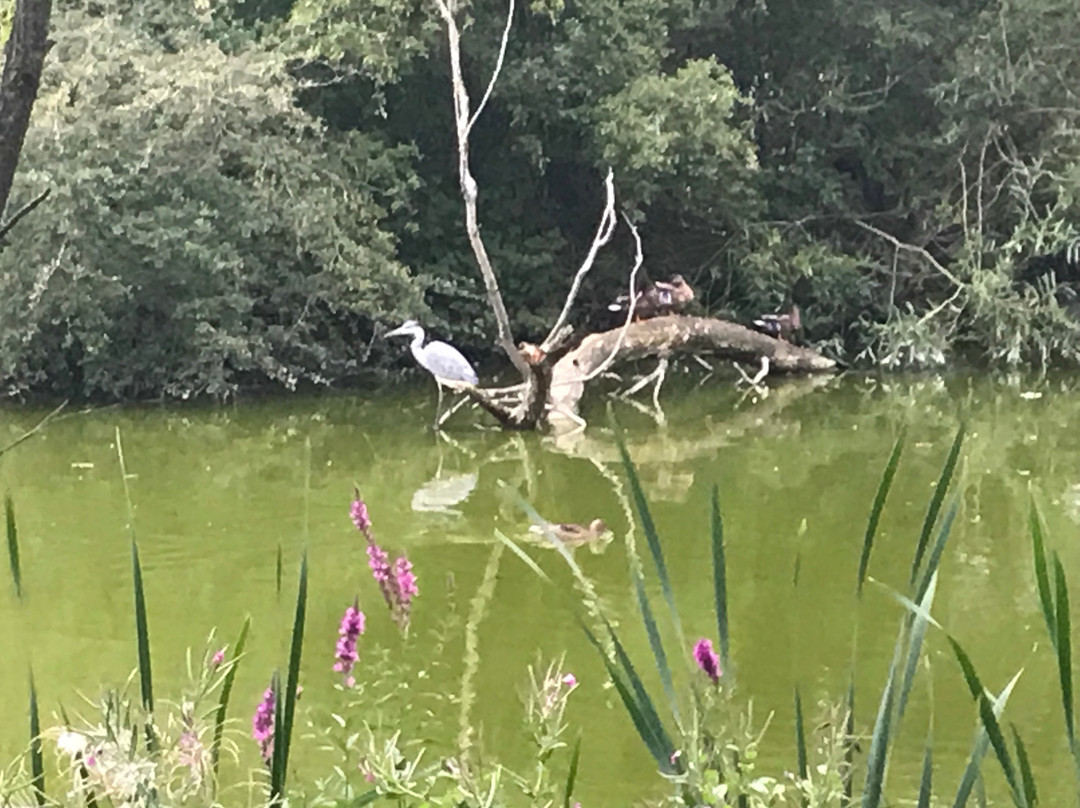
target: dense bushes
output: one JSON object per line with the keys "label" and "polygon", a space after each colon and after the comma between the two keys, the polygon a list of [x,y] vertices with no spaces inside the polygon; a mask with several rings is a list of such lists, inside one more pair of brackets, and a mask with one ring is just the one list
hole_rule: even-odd
{"label": "dense bushes", "polygon": [[[1070,79],[1080,67],[1080,23],[1067,0],[915,2],[901,12],[879,1],[701,5],[680,0],[570,4],[543,1],[517,10],[501,81],[472,138],[484,233],[521,337],[536,336],[557,307],[601,206],[600,172],[613,166],[622,202],[640,222],[651,276],[680,271],[692,281],[705,307],[745,316],[795,299],[805,309],[806,337],[837,353],[887,365],[943,363],[958,351],[1001,364],[1077,361],[1080,347],[1073,310],[1080,284],[1077,178],[1080,174],[1080,106]],[[111,397],[226,393],[244,383],[345,382],[362,369],[396,361],[399,355],[367,349],[376,323],[418,314],[479,354],[492,348],[489,315],[464,234],[456,181],[445,50],[436,16],[417,0],[224,0],[191,5],[70,0],[55,15],[56,42],[27,143],[16,204],[51,186],[54,199],[19,227],[0,255],[0,381],[6,391],[40,390]],[[465,35],[467,80],[477,97],[491,76],[507,10],[501,3],[478,2]],[[627,244],[616,242],[586,284],[579,321],[593,321],[626,274]]]}

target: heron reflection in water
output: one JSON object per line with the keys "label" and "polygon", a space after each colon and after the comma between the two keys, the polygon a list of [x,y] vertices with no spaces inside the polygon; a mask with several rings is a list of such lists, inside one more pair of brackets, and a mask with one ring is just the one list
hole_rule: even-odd
{"label": "heron reflection in water", "polygon": [[468,360],[454,347],[448,343],[436,340],[424,344],[425,331],[416,321],[410,320],[384,335],[388,338],[396,336],[411,336],[410,350],[419,365],[432,374],[438,386],[438,399],[433,428],[439,429],[444,385],[455,391],[478,385],[478,376]]}

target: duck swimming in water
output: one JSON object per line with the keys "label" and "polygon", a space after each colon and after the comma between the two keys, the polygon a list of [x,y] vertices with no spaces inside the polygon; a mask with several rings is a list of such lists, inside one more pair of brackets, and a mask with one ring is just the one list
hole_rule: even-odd
{"label": "duck swimming in water", "polygon": [[549,534],[554,536],[559,541],[565,544],[576,545],[597,541],[610,532],[604,521],[598,518],[592,520],[588,526],[574,523],[548,523],[544,525],[533,525],[529,527],[530,532],[544,536]]}
{"label": "duck swimming in water", "polygon": [[[635,300],[633,321],[639,321],[680,312],[695,298],[694,291],[680,274],[674,274],[667,282],[657,281],[638,292]],[[621,295],[608,307],[609,311],[624,312],[628,310],[630,301],[629,295]]]}
{"label": "duck swimming in water", "polygon": [[793,305],[788,313],[779,313],[763,315],[753,321],[753,325],[759,331],[782,341],[789,341],[789,337],[796,331],[801,328],[801,319],[798,306]]}

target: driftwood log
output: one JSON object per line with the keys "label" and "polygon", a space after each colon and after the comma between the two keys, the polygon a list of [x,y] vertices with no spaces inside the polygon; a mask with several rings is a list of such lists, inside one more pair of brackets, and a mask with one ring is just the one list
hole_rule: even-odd
{"label": "driftwood log", "polygon": [[560,417],[574,417],[588,379],[600,367],[611,362],[623,362],[653,356],[666,356],[677,353],[712,354],[738,361],[758,362],[763,358],[768,358],[770,370],[785,373],[816,373],[836,370],[836,362],[815,351],[773,338],[733,322],[704,317],[665,316],[630,324],[620,328],[588,335],[571,351],[562,356],[553,366],[549,394],[549,419],[556,420]]}

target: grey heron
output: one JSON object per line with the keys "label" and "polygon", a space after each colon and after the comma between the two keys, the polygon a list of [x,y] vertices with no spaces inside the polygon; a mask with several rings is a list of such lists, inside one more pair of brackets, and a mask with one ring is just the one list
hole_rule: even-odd
{"label": "grey heron", "polygon": [[478,383],[478,376],[469,362],[458,350],[448,343],[435,340],[424,344],[425,331],[416,321],[408,320],[397,328],[385,334],[386,338],[397,336],[411,336],[410,350],[419,365],[432,374],[438,386],[438,400],[434,423],[434,428],[438,429],[443,395],[443,385],[455,389],[474,386]]}

